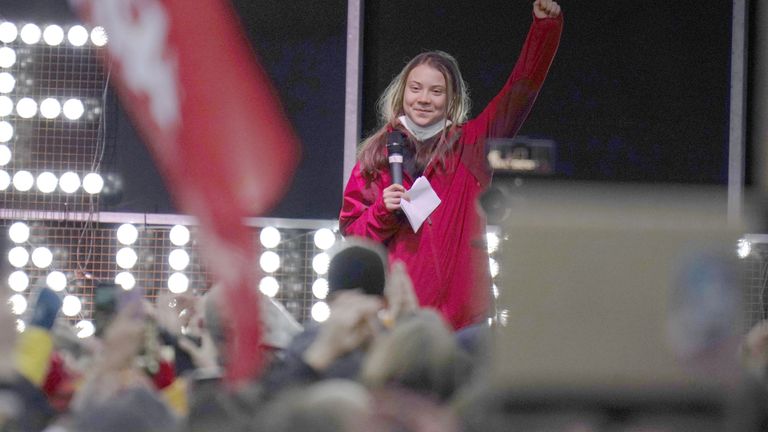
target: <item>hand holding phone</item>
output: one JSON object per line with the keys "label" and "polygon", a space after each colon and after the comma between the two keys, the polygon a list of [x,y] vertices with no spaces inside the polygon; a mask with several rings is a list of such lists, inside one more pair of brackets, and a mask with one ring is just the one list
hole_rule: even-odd
{"label": "hand holding phone", "polygon": [[62,305],[62,300],[54,291],[46,287],[39,291],[35,304],[32,317],[30,321],[31,325],[43,328],[48,330],[52,329],[59,311]]}
{"label": "hand holding phone", "polygon": [[97,336],[101,336],[114,318],[115,314],[121,310],[131,309],[136,318],[143,317],[143,308],[141,304],[143,300],[143,290],[139,287],[126,291],[118,284],[107,282],[97,282],[94,292],[94,307],[93,318]]}

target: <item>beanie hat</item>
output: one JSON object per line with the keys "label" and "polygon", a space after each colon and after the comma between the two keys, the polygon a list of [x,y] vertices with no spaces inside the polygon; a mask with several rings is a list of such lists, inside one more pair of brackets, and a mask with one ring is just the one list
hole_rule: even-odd
{"label": "beanie hat", "polygon": [[364,294],[383,296],[386,278],[387,264],[386,254],[382,246],[377,243],[358,238],[349,238],[342,243],[331,257],[328,270],[328,279],[329,293],[334,293],[343,290],[349,290],[360,289]]}

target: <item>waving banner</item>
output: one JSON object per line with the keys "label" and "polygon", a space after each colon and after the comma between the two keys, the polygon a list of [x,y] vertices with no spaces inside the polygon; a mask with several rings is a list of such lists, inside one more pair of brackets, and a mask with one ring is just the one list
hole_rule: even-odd
{"label": "waving banner", "polygon": [[269,79],[258,63],[227,0],[69,0],[86,23],[103,26],[108,37],[106,61],[110,62],[120,98],[151,151],[178,208],[198,219],[203,253],[207,266],[226,291],[228,314],[233,320],[234,333],[229,345],[227,375],[234,382],[254,376],[260,369],[260,330],[258,295],[253,289],[257,275],[254,264],[256,252],[250,229],[243,224],[243,218],[261,214],[277,203],[290,183],[300,152],[299,143],[284,113]]}

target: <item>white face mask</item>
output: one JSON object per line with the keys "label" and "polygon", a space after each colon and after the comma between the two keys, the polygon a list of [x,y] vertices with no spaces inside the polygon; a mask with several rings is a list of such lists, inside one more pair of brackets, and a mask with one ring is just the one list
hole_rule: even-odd
{"label": "white face mask", "polygon": [[415,138],[420,142],[433,137],[442,131],[446,127],[450,126],[453,123],[449,120],[442,121],[426,127],[419,126],[412,121],[407,116],[403,115],[398,118],[400,122],[411,134]]}

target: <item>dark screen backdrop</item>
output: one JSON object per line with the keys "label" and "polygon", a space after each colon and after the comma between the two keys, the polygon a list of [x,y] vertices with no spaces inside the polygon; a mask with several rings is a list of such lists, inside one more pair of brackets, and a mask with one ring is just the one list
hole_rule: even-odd
{"label": "dark screen backdrop", "polygon": [[[729,108],[731,0],[703,1],[561,0],[566,22],[560,48],[541,93],[520,135],[554,140],[557,145],[557,175],[568,178],[610,181],[676,182],[718,184],[726,183]],[[364,130],[370,132],[375,126],[374,100],[411,57],[423,50],[441,49],[456,56],[473,98],[473,115],[477,114],[502,86],[514,64],[532,19],[530,1],[467,1],[415,2],[406,0],[366,1],[365,34]]]}
{"label": "dark screen backdrop", "polygon": [[[340,204],[343,162],[345,69],[346,61],[346,0],[293,0],[285,2],[234,0],[233,5],[258,58],[276,87],[286,112],[302,143],[302,156],[300,164],[291,179],[291,185],[283,200],[268,216],[290,218],[336,218]],[[117,102],[115,103],[116,121],[112,124],[116,139],[117,166],[123,177],[123,196],[108,210],[136,212],[172,213],[176,211],[148,153]]]}
{"label": "dark screen backdrop", "polygon": [[[336,218],[340,206],[343,164],[344,102],[346,55],[346,0],[292,0],[283,2],[247,0],[233,0],[232,3],[261,62],[277,89],[287,114],[302,143],[302,161],[291,181],[291,187],[283,200],[269,216],[293,218]],[[121,182],[121,193],[101,200],[103,211],[172,213],[176,210],[148,151],[122,109],[114,91],[109,89],[105,116],[107,141],[104,166],[113,168]],[[55,23],[66,25],[76,21],[65,0],[1,0],[0,19],[27,20],[40,24]]]}

